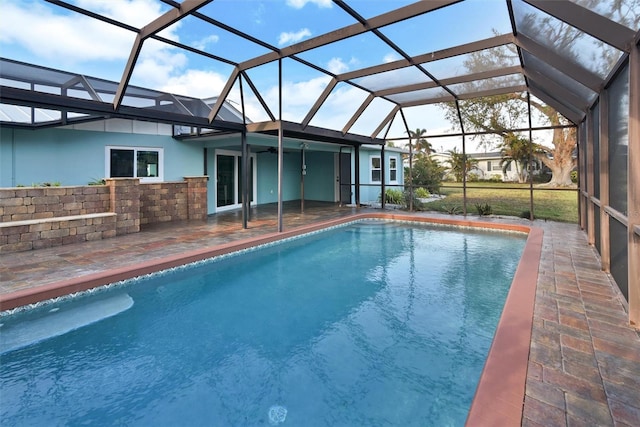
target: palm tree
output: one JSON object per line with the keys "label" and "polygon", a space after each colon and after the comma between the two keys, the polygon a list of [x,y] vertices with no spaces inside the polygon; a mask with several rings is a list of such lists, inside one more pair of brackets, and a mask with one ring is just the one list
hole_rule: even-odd
{"label": "palm tree", "polygon": [[431,153],[435,152],[432,146],[425,137],[427,130],[418,128],[414,131],[408,131],[409,135],[414,142],[414,147],[416,151],[416,155],[420,157],[426,154],[427,155]]}
{"label": "palm tree", "polygon": [[500,147],[501,158],[500,163],[503,173],[506,175],[508,169],[512,163],[514,164],[518,178],[518,182],[521,183],[526,182],[527,174],[527,170],[530,160],[530,156],[529,143],[528,139],[523,138],[511,132],[503,137],[503,141]]}
{"label": "palm tree", "polygon": [[447,151],[450,157],[447,161],[450,167],[450,172],[454,174],[457,182],[463,181],[463,177],[465,174],[468,175],[472,169],[477,169],[478,160],[470,157],[466,154],[458,152],[456,146],[452,149]]}

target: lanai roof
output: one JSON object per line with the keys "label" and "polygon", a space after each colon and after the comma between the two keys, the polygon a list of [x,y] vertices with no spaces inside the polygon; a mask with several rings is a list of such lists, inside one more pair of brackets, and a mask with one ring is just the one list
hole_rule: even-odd
{"label": "lanai roof", "polygon": [[[300,7],[296,12],[295,28],[308,29],[303,41],[275,40],[275,35],[264,34],[249,13],[260,2],[220,0],[150,0],[162,12],[142,25],[133,25],[134,19],[116,19],[92,8],[92,2],[49,0],[50,7],[116,28],[131,37],[128,61],[122,61],[120,82],[37,66],[6,58],[0,63],[0,100],[3,112],[0,122],[3,126],[48,126],[107,117],[141,118],[222,131],[237,131],[243,127],[242,114],[251,103],[259,113],[248,126],[250,131],[272,133],[281,125],[291,135],[311,134],[328,141],[348,140],[357,143],[380,143],[386,138],[405,138],[409,129],[425,127],[424,118],[440,103],[451,103],[464,110],[466,101],[477,97],[527,92],[558,111],[572,123],[580,123],[610,76],[639,40],[640,0],[463,0],[395,1],[317,0],[321,7]],[[225,79],[218,92],[200,98],[134,85],[137,70],[144,66],[140,53],[151,44],[159,44],[182,53],[207,70],[214,70]],[[204,28],[218,39],[214,47],[182,38],[167,36],[167,31],[177,28]],[[27,117],[5,113],[9,108],[35,107]],[[286,2],[272,1],[263,3],[269,8]],[[314,87],[297,83],[314,80]],[[291,28],[291,22],[282,22],[282,28]],[[457,123],[457,130],[464,132],[464,124]],[[221,43],[235,48],[223,51]]]}

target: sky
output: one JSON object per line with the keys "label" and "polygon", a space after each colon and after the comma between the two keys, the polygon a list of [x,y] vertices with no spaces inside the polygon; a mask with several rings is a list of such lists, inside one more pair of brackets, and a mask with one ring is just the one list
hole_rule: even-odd
{"label": "sky", "polygon": [[[0,56],[30,63],[114,81],[120,81],[134,40],[135,33],[66,10],[41,0],[2,0],[0,19]],[[216,0],[198,11],[277,47],[282,48],[352,24],[355,20],[329,0]],[[468,0],[402,23],[383,28],[382,32],[411,55],[422,54],[493,36],[495,32],[511,32],[504,0]],[[134,69],[131,84],[181,95],[206,98],[218,95],[232,72],[233,66],[153,40],[146,40]],[[189,17],[161,31],[160,36],[239,62],[267,53],[267,49],[242,39],[193,17]],[[347,39],[329,47],[322,47],[301,53],[300,57],[337,74],[399,59],[399,55],[373,35],[364,35]],[[301,121],[329,81],[329,76],[286,58],[283,62],[283,119]],[[157,0],[69,0],[70,3],[139,28],[171,9]],[[310,124],[340,130],[367,96],[366,92],[346,84],[339,84]],[[425,128],[432,134],[451,132],[451,124],[445,121],[443,111],[435,106],[406,109],[410,129]],[[260,91],[276,116],[278,101],[278,73],[277,62],[246,71],[249,77]],[[394,106],[389,102],[377,99],[350,131],[368,135]],[[348,4],[364,17],[369,18],[410,3],[406,0],[353,0]],[[251,120],[260,121],[268,118],[255,97],[245,89],[246,113]],[[397,118],[388,136],[393,137],[407,136],[404,127]],[[237,85],[228,97],[231,102],[241,102]],[[459,74],[461,65],[448,63],[447,73]],[[362,85],[375,85],[374,76],[362,79]],[[398,73],[390,78],[411,80],[411,76]]]}

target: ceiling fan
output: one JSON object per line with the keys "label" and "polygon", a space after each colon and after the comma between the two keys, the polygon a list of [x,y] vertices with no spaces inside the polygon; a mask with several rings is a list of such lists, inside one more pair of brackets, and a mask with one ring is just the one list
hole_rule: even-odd
{"label": "ceiling fan", "polygon": [[[262,153],[266,153],[277,154],[278,152],[277,148],[273,147],[268,147],[267,149],[260,151],[255,152],[259,154]],[[284,154],[289,154],[288,152],[284,151]]]}

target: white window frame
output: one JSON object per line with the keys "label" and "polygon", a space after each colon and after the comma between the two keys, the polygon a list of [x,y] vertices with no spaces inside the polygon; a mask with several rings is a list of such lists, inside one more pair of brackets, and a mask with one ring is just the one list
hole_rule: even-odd
{"label": "white window frame", "polygon": [[158,152],[158,177],[139,177],[141,183],[164,182],[164,149],[160,147],[127,146],[105,146],[105,177],[111,177],[111,150],[134,150],[133,178],[137,178],[137,165],[135,164],[137,157],[138,151],[153,151]]}
{"label": "white window frame", "polygon": [[[380,183],[382,180],[382,165],[381,156],[379,155],[372,155],[371,154],[369,163],[370,167],[370,182],[373,183]],[[374,179],[373,174],[374,171],[379,171],[380,175],[380,178],[376,180]],[[380,166],[376,168],[375,166],[374,168],[374,159],[378,159]]]}
{"label": "white window frame", "polygon": [[[397,168],[398,163],[398,159],[396,156],[392,156],[390,157],[389,158],[389,183],[393,184],[397,184],[398,182],[398,166]],[[391,179],[391,171],[395,171],[396,179],[394,180]],[[395,168],[392,168],[392,161],[395,161]]]}

